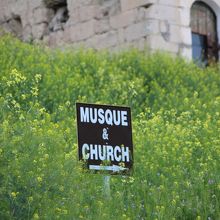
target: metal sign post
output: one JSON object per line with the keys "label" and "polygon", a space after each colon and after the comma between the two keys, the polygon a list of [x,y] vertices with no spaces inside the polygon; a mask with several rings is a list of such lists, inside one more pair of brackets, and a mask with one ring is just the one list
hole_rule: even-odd
{"label": "metal sign post", "polygon": [[104,194],[107,199],[110,199],[111,197],[110,182],[110,176],[104,176]]}

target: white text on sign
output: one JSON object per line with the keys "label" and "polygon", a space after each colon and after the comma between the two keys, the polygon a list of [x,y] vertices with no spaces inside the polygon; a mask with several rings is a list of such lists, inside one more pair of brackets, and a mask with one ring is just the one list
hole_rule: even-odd
{"label": "white text on sign", "polygon": [[116,110],[112,110],[108,109],[105,110],[101,108],[94,108],[84,107],[80,107],[80,120],[81,122],[97,124],[96,123],[102,124],[101,125],[106,123],[108,125],[124,126],[128,126],[127,115],[127,111]]}
{"label": "white text on sign", "polygon": [[95,160],[99,160],[103,161],[107,160],[108,161],[115,161],[120,162],[120,161],[124,162],[128,162],[130,161],[129,154],[129,149],[130,148],[121,146],[123,147],[115,146],[113,149],[113,146],[107,145],[100,145],[94,144],[96,145],[90,144],[91,145],[84,143],[82,147],[82,151],[83,159],[88,160],[88,159]]}

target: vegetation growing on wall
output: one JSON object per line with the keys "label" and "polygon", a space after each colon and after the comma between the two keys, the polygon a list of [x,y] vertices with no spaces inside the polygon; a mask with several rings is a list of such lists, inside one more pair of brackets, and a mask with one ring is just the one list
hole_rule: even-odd
{"label": "vegetation growing on wall", "polygon": [[[220,219],[220,111],[220,78],[218,66],[201,69],[180,59],[175,59],[163,54],[148,55],[135,51],[131,51],[115,55],[103,52],[97,53],[89,50],[85,51],[53,51],[37,46],[27,45],[7,36],[0,39],[0,219]],[[89,175],[82,170],[77,158],[77,151],[75,105],[75,101],[94,103],[125,105],[132,107],[134,150],[134,175],[130,177],[111,177],[111,198],[107,199],[103,192],[103,176],[97,175]]]}

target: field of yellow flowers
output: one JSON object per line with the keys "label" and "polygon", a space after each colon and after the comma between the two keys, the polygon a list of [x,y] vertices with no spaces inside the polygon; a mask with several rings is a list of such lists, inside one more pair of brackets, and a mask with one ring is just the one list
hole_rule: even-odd
{"label": "field of yellow flowers", "polygon": [[[52,50],[36,45],[25,44],[8,36],[2,36],[0,40],[0,219],[76,219],[101,220],[106,219],[129,220],[172,220],[176,219],[197,220],[215,220],[220,219],[220,70],[218,65],[202,69],[193,64],[177,58],[175,59],[163,54],[156,53],[152,55],[131,50],[120,54],[112,54],[105,52],[95,52],[91,50],[79,50],[67,49],[63,52],[58,50]],[[134,155],[134,170],[133,175],[128,177],[116,176],[111,176],[111,197],[106,197],[103,185],[103,176],[86,173],[78,161],[77,154],[76,123],[75,102],[81,102],[124,105],[131,107],[132,112]]]}

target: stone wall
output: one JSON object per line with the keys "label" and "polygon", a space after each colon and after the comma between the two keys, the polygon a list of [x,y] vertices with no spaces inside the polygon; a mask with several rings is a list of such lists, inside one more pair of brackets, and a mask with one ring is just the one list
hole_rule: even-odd
{"label": "stone wall", "polygon": [[[97,50],[107,48],[116,51],[132,46],[142,50],[147,47],[153,50],[161,49],[172,54],[179,54],[186,57],[191,58],[191,45],[190,12],[190,7],[194,1],[190,0],[0,0],[0,25],[6,30],[12,33],[25,41],[41,41],[50,46],[61,46],[66,44],[70,44],[77,47],[83,45],[86,47],[91,47]],[[56,1],[61,1],[55,5]]]}

